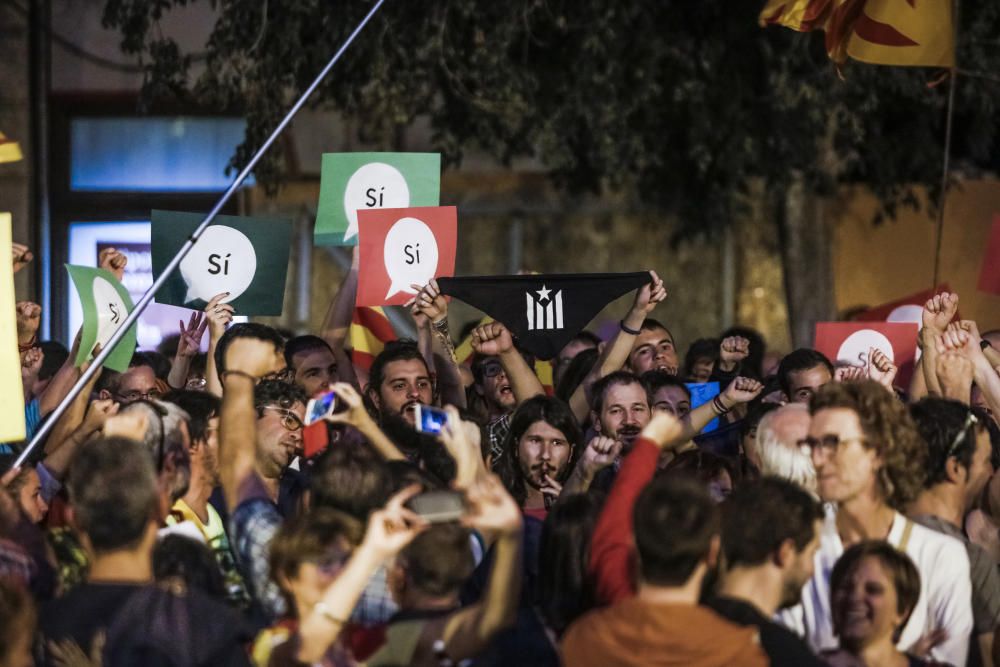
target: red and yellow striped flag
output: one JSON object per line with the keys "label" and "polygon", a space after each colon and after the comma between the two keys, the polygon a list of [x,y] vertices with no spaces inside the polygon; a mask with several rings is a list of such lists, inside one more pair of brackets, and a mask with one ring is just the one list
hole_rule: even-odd
{"label": "red and yellow striped flag", "polygon": [[351,325],[349,331],[349,338],[352,349],[352,361],[354,365],[367,371],[378,354],[383,350],[385,343],[397,339],[396,334],[382,307],[357,307],[353,312]]}
{"label": "red and yellow striped flag", "polygon": [[768,0],[759,17],[761,25],[780,25],[802,32],[822,29],[826,34],[825,41],[828,54],[835,63],[842,64],[850,57],[863,62],[886,65],[953,67],[955,59],[954,29],[951,0]]}

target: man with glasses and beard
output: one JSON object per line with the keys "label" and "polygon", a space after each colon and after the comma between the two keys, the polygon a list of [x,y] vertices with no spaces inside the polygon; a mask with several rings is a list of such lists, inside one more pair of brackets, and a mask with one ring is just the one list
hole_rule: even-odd
{"label": "man with glasses and beard", "polygon": [[257,468],[270,497],[278,506],[283,515],[287,516],[294,511],[303,486],[299,482],[299,475],[287,472],[290,463],[301,452],[306,405],[308,400],[302,389],[295,385],[277,380],[263,380],[254,389],[254,405],[257,416],[256,434]]}

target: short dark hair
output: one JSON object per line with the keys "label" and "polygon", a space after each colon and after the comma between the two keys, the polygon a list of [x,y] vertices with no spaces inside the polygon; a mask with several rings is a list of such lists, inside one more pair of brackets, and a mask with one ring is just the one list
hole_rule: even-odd
{"label": "short dark hair", "polygon": [[284,349],[284,355],[286,363],[289,368],[293,368],[293,359],[295,355],[305,352],[310,352],[324,349],[332,353],[332,349],[328,342],[321,337],[309,334],[294,337],[286,341]]}
{"label": "short dark hair", "polygon": [[408,585],[430,596],[444,596],[456,593],[471,575],[475,567],[471,547],[469,530],[456,523],[434,524],[419,535],[400,553],[400,561],[405,571]]}
{"label": "short dark hair", "polygon": [[220,378],[222,374],[226,369],[225,356],[229,346],[233,340],[244,337],[259,339],[273,343],[277,352],[283,352],[285,339],[275,328],[259,323],[248,322],[234,324],[229,327],[219,340],[215,352],[215,360],[217,372]]}
{"label": "short dark hair", "polygon": [[[112,394],[117,394],[120,386],[121,378],[124,373],[115,371],[108,368],[103,368],[95,387],[97,391],[105,390]],[[135,351],[129,362],[126,372],[133,368],[148,367],[153,371],[154,376],[158,377],[157,361],[147,352],[143,352]],[[169,375],[169,367],[167,372]]]}
{"label": "short dark hair", "polygon": [[578,332],[570,341],[570,343],[575,342],[583,342],[598,347],[603,341],[599,336],[588,330],[585,329]]}
{"label": "short dark hair", "polygon": [[307,404],[309,399],[301,388],[294,384],[278,380],[263,380],[254,387],[254,406],[260,417],[262,408],[266,406],[274,406],[289,409],[296,403]]}
{"label": "short dark hair", "polygon": [[177,389],[169,392],[162,397],[162,401],[177,405],[188,414],[188,429],[192,443],[207,440],[208,421],[212,418],[220,415],[221,407],[221,400],[213,394],[207,392],[183,389]]}
{"label": "short dark hair", "polygon": [[392,493],[392,477],[385,463],[364,446],[338,446],[329,448],[318,458],[310,473],[311,502],[314,508],[326,508],[341,511],[362,521],[366,521],[371,512],[382,507]]}
{"label": "short dark hair", "polygon": [[591,386],[591,409],[596,413],[600,414],[608,391],[614,386],[635,384],[641,387],[645,392],[648,404],[651,404],[651,398],[647,387],[638,376],[631,372],[626,370],[620,370],[611,373],[601,378]]}
{"label": "short dark hair", "polygon": [[777,374],[780,387],[787,397],[791,398],[790,373],[804,371],[819,366],[824,366],[832,375],[834,370],[833,365],[827,357],[815,349],[807,348],[799,348],[783,357],[779,364]]}
{"label": "short dark hair", "polygon": [[183,535],[170,534],[157,542],[152,557],[154,578],[160,583],[178,579],[190,588],[196,588],[205,594],[224,601],[226,594],[225,580],[212,552],[206,544]]}
{"label": "short dark hair", "polygon": [[824,518],[822,505],[807,492],[792,482],[776,477],[765,477],[759,480],[739,485],[722,505],[722,546],[727,566],[755,566],[763,564],[785,541],[791,539],[797,552],[801,552],[815,537],[815,522]]}
{"label": "short dark hair", "polygon": [[640,327],[640,331],[644,331],[661,330],[666,331],[672,342],[676,345],[672,332],[662,323],[652,318],[646,318]]}
{"label": "short dark hair", "polygon": [[38,380],[47,380],[54,376],[66,361],[69,356],[69,350],[61,343],[57,341],[42,341],[37,345],[42,349],[43,355],[42,364],[38,374]]}
{"label": "short dark hair", "polygon": [[700,338],[691,343],[686,352],[683,367],[683,373],[684,377],[689,377],[694,366],[700,359],[707,358],[714,362],[718,359],[720,340],[713,338]]}
{"label": "short dark hair", "polygon": [[842,408],[852,410],[857,416],[866,440],[866,447],[874,450],[883,462],[877,473],[877,486],[886,503],[901,512],[921,492],[926,474],[927,449],[905,405],[881,385],[870,380],[860,382],[830,383],[822,387],[812,398],[809,406],[810,414],[814,415],[821,410]]}
{"label": "short dark hair", "polygon": [[519,505],[523,505],[527,496],[527,490],[518,459],[518,446],[522,436],[536,422],[543,421],[563,433],[573,450],[570,458],[558,481],[562,482],[568,477],[582,449],[583,433],[569,406],[558,398],[540,395],[522,402],[512,415],[508,432],[503,442],[501,455],[499,461],[495,462],[497,473],[512,496]]}
{"label": "short dark hair", "polygon": [[[847,549],[835,563],[830,579],[831,604],[837,590],[847,582],[862,560],[868,557],[875,557],[893,582],[897,599],[897,613],[903,618],[896,631],[905,626],[913,609],[917,603],[920,595],[921,583],[919,570],[908,555],[883,540],[868,540],[856,544]],[[836,626],[837,614],[833,618]],[[834,627],[835,635],[839,628]]]}
{"label": "short dark hair", "polygon": [[141,540],[150,522],[155,522],[159,503],[156,475],[152,459],[144,446],[133,440],[119,437],[101,438],[84,443],[77,452],[70,467],[67,482],[76,525],[81,532],[87,535],[95,550],[100,553],[133,547]]}
{"label": "short dark hair", "polygon": [[667,387],[677,387],[683,390],[690,401],[691,397],[691,392],[684,381],[680,377],[668,373],[662,370],[651,370],[644,373],[640,376],[640,380],[645,387],[651,403],[653,395],[662,388]]}
{"label": "short dark hair", "polygon": [[708,557],[713,537],[719,536],[719,513],[704,487],[691,480],[668,475],[655,478],[641,492],[634,507],[632,516],[636,548],[640,559],[639,569],[642,579],[651,584],[661,586],[680,586],[689,580],[698,565]]}
{"label": "short dark hair", "polygon": [[[371,392],[379,393],[384,379],[385,368],[389,363],[400,361],[418,360],[426,366],[426,361],[420,351],[416,341],[405,338],[387,342],[382,351],[375,357],[369,370],[369,381],[365,391],[366,395]],[[431,374],[428,367],[428,374]]]}
{"label": "short dark hair", "polygon": [[577,389],[584,381],[597,363],[600,354],[596,348],[589,348],[578,353],[567,366],[563,372],[555,389],[555,395],[561,399],[568,402]]}
{"label": "short dark hair", "polygon": [[[981,424],[979,428],[968,420],[973,411],[961,402],[937,397],[927,397],[909,406],[910,414],[916,424],[917,429],[927,446],[928,458],[926,470],[927,477],[924,483],[926,489],[946,480],[947,459],[954,456],[963,467],[969,468],[976,449],[976,432],[986,426]],[[957,442],[958,446],[951,452],[952,446]]]}

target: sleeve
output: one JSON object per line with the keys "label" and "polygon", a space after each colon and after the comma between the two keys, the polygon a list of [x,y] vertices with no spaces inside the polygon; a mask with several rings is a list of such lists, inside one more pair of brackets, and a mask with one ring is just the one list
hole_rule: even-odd
{"label": "sleeve", "polygon": [[286,605],[279,588],[270,578],[268,557],[271,543],[283,521],[274,503],[262,498],[249,498],[236,507],[230,519],[230,527],[235,554],[243,574],[254,596],[261,605],[270,620],[275,620],[284,614]]}
{"label": "sleeve", "polygon": [[62,484],[49,472],[43,463],[36,464],[36,471],[40,479],[41,495],[47,504],[51,504],[52,500],[62,488]]}
{"label": "sleeve", "polygon": [[634,592],[630,567],[633,538],[632,510],[643,487],[653,478],[660,451],[651,441],[641,438],[636,441],[632,451],[625,457],[599,518],[592,537],[589,570],[596,584],[597,598],[602,603],[613,603],[630,597]]}
{"label": "sleeve", "polygon": [[41,424],[42,417],[40,407],[40,402],[38,398],[34,398],[25,407],[26,440],[31,440],[37,432]]}
{"label": "sleeve", "polygon": [[973,630],[972,596],[969,558],[965,547],[958,539],[948,538],[938,550],[934,570],[929,582],[928,595],[928,612],[935,629],[944,629],[948,636],[943,642],[931,649],[930,656],[935,660],[957,665],[966,665],[970,640]]}

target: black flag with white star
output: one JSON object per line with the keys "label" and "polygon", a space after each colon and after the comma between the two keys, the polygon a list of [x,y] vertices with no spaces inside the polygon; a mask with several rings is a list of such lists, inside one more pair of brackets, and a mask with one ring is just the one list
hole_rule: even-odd
{"label": "black flag with white star", "polygon": [[621,296],[650,282],[650,272],[629,273],[493,276],[437,278],[442,293],[457,298],[482,311],[503,324],[518,338],[520,343],[539,358],[545,360],[551,359],[608,304]]}

